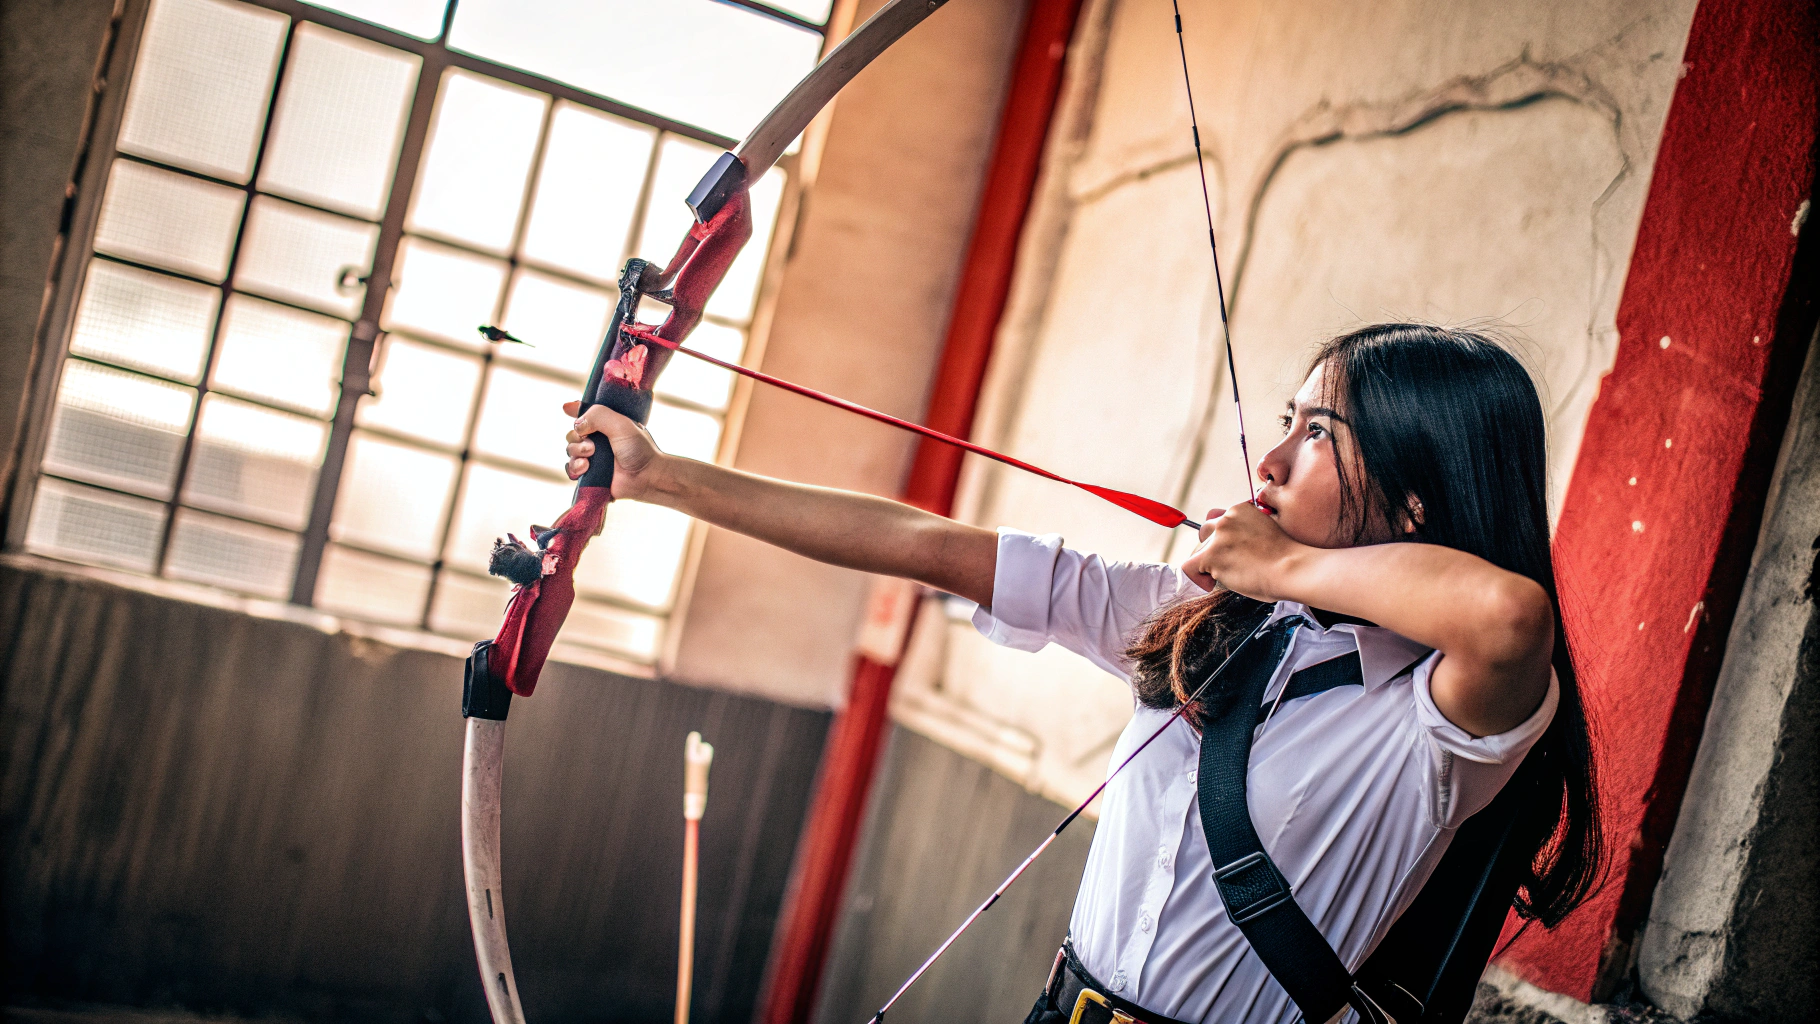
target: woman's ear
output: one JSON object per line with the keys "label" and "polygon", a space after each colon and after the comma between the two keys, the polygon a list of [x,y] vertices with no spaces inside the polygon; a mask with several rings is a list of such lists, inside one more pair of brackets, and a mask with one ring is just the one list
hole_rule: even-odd
{"label": "woman's ear", "polygon": [[1404,528],[1403,532],[1407,535],[1414,534],[1425,524],[1425,507],[1419,498],[1412,494],[1406,500]]}

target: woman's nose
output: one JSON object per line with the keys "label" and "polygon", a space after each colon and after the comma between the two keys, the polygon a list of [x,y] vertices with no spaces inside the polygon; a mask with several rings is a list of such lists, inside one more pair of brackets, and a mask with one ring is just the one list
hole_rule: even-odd
{"label": "woman's nose", "polygon": [[1259,462],[1256,469],[1257,477],[1261,483],[1273,483],[1280,486],[1286,482],[1288,477],[1288,461],[1281,450],[1288,441],[1283,441],[1270,449]]}

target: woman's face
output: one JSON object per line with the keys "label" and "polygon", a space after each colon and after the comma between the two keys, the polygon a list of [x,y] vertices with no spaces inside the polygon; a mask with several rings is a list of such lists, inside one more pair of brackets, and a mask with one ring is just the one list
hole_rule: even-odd
{"label": "woman's face", "polygon": [[1257,472],[1262,484],[1257,500],[1272,511],[1277,524],[1294,540],[1313,546],[1331,548],[1389,540],[1380,517],[1367,516],[1370,528],[1364,538],[1355,538],[1355,528],[1341,521],[1342,491],[1337,459],[1346,459],[1349,479],[1361,480],[1361,471],[1349,424],[1341,410],[1335,410],[1334,390],[1327,385],[1325,365],[1316,365],[1281,417],[1285,437],[1260,460]]}

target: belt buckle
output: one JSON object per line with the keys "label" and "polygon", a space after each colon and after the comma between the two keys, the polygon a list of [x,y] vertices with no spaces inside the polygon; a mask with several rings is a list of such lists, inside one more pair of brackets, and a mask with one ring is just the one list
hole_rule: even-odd
{"label": "belt buckle", "polygon": [[1108,998],[1091,988],[1083,987],[1075,1003],[1069,1024],[1081,1024],[1083,1016],[1090,1001],[1103,1007],[1110,1013],[1113,1024],[1135,1024],[1136,1018],[1114,1007]]}

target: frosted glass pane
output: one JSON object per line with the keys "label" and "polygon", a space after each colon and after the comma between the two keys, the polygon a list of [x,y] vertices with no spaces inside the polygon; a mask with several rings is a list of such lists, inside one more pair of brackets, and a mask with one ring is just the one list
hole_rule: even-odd
{"label": "frosted glass pane", "polygon": [[297,27],[259,179],[260,189],[374,220],[381,218],[389,192],[421,60],[415,55],[306,23]]}
{"label": "frosted glass pane", "polygon": [[364,277],[370,268],[379,230],[377,226],[262,196],[253,199],[239,261],[235,265],[235,287],[327,312],[350,320],[357,318],[364,300],[365,286],[339,287],[344,270],[353,278]]}
{"label": "frosted glass pane", "polygon": [[24,544],[28,549],[41,554],[147,572],[155,571],[167,507],[157,502],[132,498],[43,477],[39,482]]}
{"label": "frosted glass pane", "polygon": [[653,129],[562,101],[556,107],[522,244],[525,257],[605,281],[616,280],[629,236],[636,203],[645,178],[656,133]]}
{"label": "frosted glass pane", "polygon": [[738,255],[719,286],[711,296],[705,307],[706,313],[744,322],[751,316],[767,258],[783,188],[784,174],[773,169],[750,189],[754,225],[752,237]]}
{"label": "frosted glass pane", "polygon": [[149,14],[117,143],[119,149],[243,184],[249,178],[264,121],[279,52],[289,20],[286,16],[247,4],[207,0],[156,0]]}
{"label": "frosted glass pane", "polygon": [[165,575],[273,598],[289,596],[301,540],[296,534],[240,522],[181,508],[173,525]]}
{"label": "frosted glass pane", "polygon": [[794,14],[808,21],[820,24],[825,23],[831,11],[832,0],[765,0],[769,6]]}
{"label": "frosted glass pane", "polygon": [[580,599],[573,605],[558,636],[559,641],[607,649],[641,662],[649,662],[655,660],[664,622],[661,618]]}
{"label": "frosted glass pane", "polygon": [[445,75],[407,225],[410,230],[438,235],[504,254],[510,250],[548,96],[455,69]]}
{"label": "frosted glass pane", "polygon": [[186,503],[299,530],[307,521],[327,438],[327,423],[283,413],[212,394],[205,396],[192,448],[191,467],[186,475],[183,499]]}
{"label": "frosted glass pane", "polygon": [[475,638],[496,635],[510,596],[511,584],[498,577],[476,576],[445,570],[439,576],[430,616],[432,630]]}
{"label": "frosted glass pane", "polygon": [[230,296],[225,311],[212,387],[323,416],[330,414],[338,400],[340,372],[350,327],[346,322],[241,295]]}
{"label": "frosted glass pane", "polygon": [[447,0],[338,0],[334,3],[311,3],[316,7],[339,12],[370,23],[386,27],[425,40],[432,40],[440,36]]}
{"label": "frosted glass pane", "polygon": [[45,470],[160,498],[169,498],[196,394],[192,389],[73,359],[65,365],[43,463]]}
{"label": "frosted glass pane", "polygon": [[357,407],[356,422],[455,448],[463,444],[481,368],[480,360],[396,336],[388,336],[374,387],[376,394],[362,401]]}
{"label": "frosted glass pane", "polygon": [[245,196],[242,191],[126,160],[114,161],[96,232],[95,250],[216,282],[222,281],[227,270]]}
{"label": "frosted glass pane", "polygon": [[[730,398],[735,375],[731,372],[685,355],[676,355],[667,365],[653,390],[659,395],[676,398],[711,408],[724,410]],[[729,362],[742,363],[746,336],[741,330],[703,321],[690,335],[684,346]]]}
{"label": "frosted glass pane", "polygon": [[385,315],[386,326],[418,332],[474,348],[485,344],[477,333],[478,326],[493,323],[507,270],[505,263],[416,239],[406,238],[400,248],[398,263],[394,271],[394,289]]}
{"label": "frosted glass pane", "polygon": [[635,254],[659,265],[665,265],[695,222],[685,201],[688,194],[718,158],[721,151],[708,145],[675,135],[665,135],[652,179],[650,196],[640,230]]}
{"label": "frosted glass pane", "polygon": [[434,559],[440,539],[445,509],[458,466],[455,458],[392,442],[356,431],[350,442],[348,457],[331,523],[331,537],[361,546],[427,560]]}
{"label": "frosted glass pane", "polygon": [[530,375],[495,366],[491,372],[473,442],[475,451],[561,472],[566,459],[562,439],[574,421],[561,410],[562,403],[576,399],[579,389],[571,384]]}
{"label": "frosted glass pane", "polygon": [[733,138],[743,137],[815,64],[822,44],[821,35],[736,6],[705,0],[550,0],[532,5],[513,0],[461,0],[451,29],[450,46],[554,79]]}
{"label": "frosted glass pane", "polygon": [[[521,271],[515,278],[508,297],[503,326],[527,345],[504,343],[495,347],[496,355],[503,359],[549,367],[584,379],[589,374],[617,300],[617,294],[582,287],[531,271]],[[572,398],[580,396],[580,387],[574,387]]]}
{"label": "frosted glass pane", "polygon": [[656,608],[668,607],[687,547],[691,520],[680,512],[635,501],[618,501],[611,504],[603,534],[588,547],[576,569],[576,586],[582,590],[612,596]]}
{"label": "frosted glass pane", "polygon": [[71,354],[91,357],[193,383],[200,378],[220,295],[216,288],[102,260],[92,260],[89,266],[70,344]]}
{"label": "frosted glass pane", "polygon": [[721,428],[720,422],[716,417],[659,402],[654,404],[647,425],[654,439],[664,452],[711,463],[716,457]]}
{"label": "frosted glass pane", "polygon": [[510,533],[527,540],[531,524],[547,525],[569,507],[574,485],[474,463],[469,464],[444,557],[448,563],[484,572],[494,540]]}
{"label": "frosted glass pane", "polygon": [[319,572],[313,604],[319,609],[375,621],[414,626],[420,621],[430,585],[430,568],[333,545],[326,549]]}

